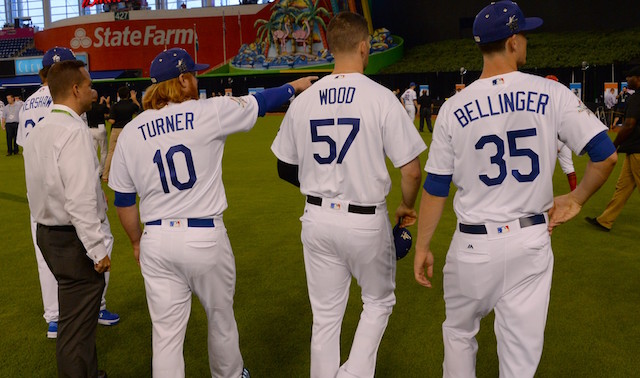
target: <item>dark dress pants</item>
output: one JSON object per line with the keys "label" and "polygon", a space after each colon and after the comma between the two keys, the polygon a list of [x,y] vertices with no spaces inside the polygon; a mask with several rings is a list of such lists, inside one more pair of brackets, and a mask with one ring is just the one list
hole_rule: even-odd
{"label": "dark dress pants", "polygon": [[104,275],[95,271],[93,261],[86,255],[86,251],[73,226],[46,226],[38,224],[36,236],[37,242],[48,265],[58,282],[59,308],[58,337],[57,335],[56,353],[59,377],[80,377],[95,378],[98,374],[98,369],[96,343],[96,331],[102,293],[105,286]]}
{"label": "dark dress pants", "polygon": [[19,154],[19,148],[17,142],[18,123],[6,123],[5,128],[6,128],[7,150],[7,154]]}

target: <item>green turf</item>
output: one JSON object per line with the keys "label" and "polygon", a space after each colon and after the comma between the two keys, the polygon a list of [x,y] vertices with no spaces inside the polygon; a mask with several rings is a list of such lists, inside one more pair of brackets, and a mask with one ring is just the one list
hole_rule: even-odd
{"label": "green turf", "polygon": [[[243,356],[254,377],[308,377],[311,318],[301,251],[299,218],[305,201],[297,189],[277,178],[276,161],[269,149],[282,117],[270,116],[260,120],[252,132],[230,136],[223,161],[223,174],[229,205],[224,217],[238,265],[235,307]],[[631,377],[640,374],[640,326],[640,249],[637,244],[640,219],[640,196],[634,192],[611,233],[596,231],[582,219],[587,215],[597,215],[611,198],[621,165],[621,161],[604,188],[591,199],[577,218],[554,231],[555,270],[544,352],[537,377]],[[21,156],[4,157],[3,152],[0,156],[0,203],[2,214],[0,261],[0,355],[4,357],[0,367],[0,377],[55,377],[55,342],[47,339],[37,272],[29,229],[29,214],[25,193],[23,161]],[[450,199],[432,245],[436,256],[435,287],[429,291],[413,282],[412,255],[397,264],[397,302],[378,353],[377,377],[441,377],[443,352],[441,326],[444,316],[441,270],[455,222]],[[109,214],[115,239],[111,280],[107,297],[109,309],[120,314],[123,321],[112,327],[99,327],[98,339],[99,364],[113,377],[150,377],[151,351],[151,326],[145,300],[143,281],[132,255],[128,241],[111,207]],[[208,373],[205,316],[195,298],[185,344],[187,377],[206,377]],[[493,319],[490,315],[484,320],[479,334],[478,377],[496,377],[498,373]],[[354,282],[342,332],[342,358],[346,358],[360,312],[359,290]],[[394,186],[387,200],[392,211],[399,202],[399,172],[392,170]],[[558,167],[554,179],[556,194],[566,191],[569,184]],[[578,177],[582,176],[588,158],[574,157]],[[428,144],[431,136],[427,131],[423,137]],[[421,165],[425,163],[426,153],[421,156]],[[106,191],[112,202],[114,193]]]}

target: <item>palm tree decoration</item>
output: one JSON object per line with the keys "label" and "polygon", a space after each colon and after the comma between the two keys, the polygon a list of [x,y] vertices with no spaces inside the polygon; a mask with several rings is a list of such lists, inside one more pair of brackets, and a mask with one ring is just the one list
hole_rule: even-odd
{"label": "palm tree decoration", "polygon": [[305,19],[309,22],[310,28],[310,32],[309,36],[310,40],[309,46],[312,54],[313,36],[314,25],[318,23],[318,27],[324,49],[328,49],[328,45],[325,31],[327,27],[325,22],[322,17],[330,18],[330,13],[323,7],[318,7],[319,0],[304,0],[307,6],[307,8],[300,13],[296,18],[296,23],[301,22],[299,21]]}
{"label": "palm tree decoration", "polygon": [[265,46],[263,54],[267,57],[269,52],[270,46],[274,42],[272,39],[272,35],[273,31],[277,30],[277,23],[274,21],[273,14],[272,17],[268,20],[259,19],[254,22],[254,28],[258,25],[260,25],[257,30],[257,35],[258,43],[262,44],[264,42]]}
{"label": "palm tree decoration", "polygon": [[[282,0],[274,6],[275,11],[272,15],[273,22],[279,23],[279,28],[284,30],[284,25],[287,25],[291,30],[293,21],[297,18],[299,11],[298,9],[289,5],[290,0]],[[295,52],[295,42],[292,45],[292,52]]]}

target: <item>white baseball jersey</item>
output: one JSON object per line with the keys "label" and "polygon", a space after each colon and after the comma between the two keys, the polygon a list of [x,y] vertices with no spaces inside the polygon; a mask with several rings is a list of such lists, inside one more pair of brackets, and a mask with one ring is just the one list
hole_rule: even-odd
{"label": "white baseball jersey", "polygon": [[544,212],[552,206],[553,198],[552,178],[557,154],[556,139],[560,139],[577,154],[581,154],[584,147],[597,134],[607,129],[579,99],[562,84],[543,78],[516,71],[502,75],[478,80],[445,102],[437,119],[428,160],[425,169],[429,173],[444,175],[453,175],[453,182],[458,188],[454,202],[454,209],[460,222],[474,224],[490,221],[505,222],[529,215]]}
{"label": "white baseball jersey", "polygon": [[49,114],[53,103],[49,88],[48,86],[43,86],[25,100],[19,114],[19,126],[17,136],[17,143],[23,147],[28,135],[39,121]]}
{"label": "white baseball jersey", "polygon": [[414,100],[417,100],[417,96],[415,90],[414,90],[410,88],[403,93],[401,97],[404,105],[405,107],[412,106],[410,107],[415,107]]}
{"label": "white baseball jersey", "polygon": [[572,159],[572,152],[562,141],[558,140],[557,142],[558,160],[560,164],[562,170],[565,174],[569,174],[576,171],[575,170]]}
{"label": "white baseball jersey", "polygon": [[281,161],[299,166],[300,191],[304,194],[327,198],[335,198],[358,204],[368,204],[373,205],[383,203],[391,187],[391,181],[386,167],[384,151],[395,167],[400,167],[411,161],[427,147],[392,92],[361,74],[353,73],[325,76],[299,95],[290,107],[284,118],[279,132],[270,149]]}
{"label": "white baseball jersey", "polygon": [[140,197],[140,215],[142,222],[171,218],[210,218],[221,215],[228,206],[222,180],[221,164],[226,137],[233,133],[250,130],[255,124],[258,114],[258,106],[255,96],[240,97],[216,97],[204,100],[192,100],[177,104],[170,104],[160,110],[146,110],[128,123],[120,134],[113,158],[108,186],[120,193],[138,193]]}

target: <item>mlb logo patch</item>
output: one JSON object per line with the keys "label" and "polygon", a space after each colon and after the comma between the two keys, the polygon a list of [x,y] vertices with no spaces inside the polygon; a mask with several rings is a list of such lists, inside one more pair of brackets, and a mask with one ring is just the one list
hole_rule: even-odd
{"label": "mlb logo patch", "polygon": [[176,228],[181,227],[181,221],[179,220],[175,221],[169,221],[169,226],[172,227]]}
{"label": "mlb logo patch", "polygon": [[497,230],[499,234],[506,233],[508,233],[510,230],[508,225],[500,227],[498,227]]}
{"label": "mlb logo patch", "polygon": [[495,87],[495,85],[499,85],[504,84],[504,79],[502,78],[492,79],[492,83]]}
{"label": "mlb logo patch", "polygon": [[340,210],[341,208],[341,204],[339,203],[331,203],[330,206],[331,209],[336,210]]}

